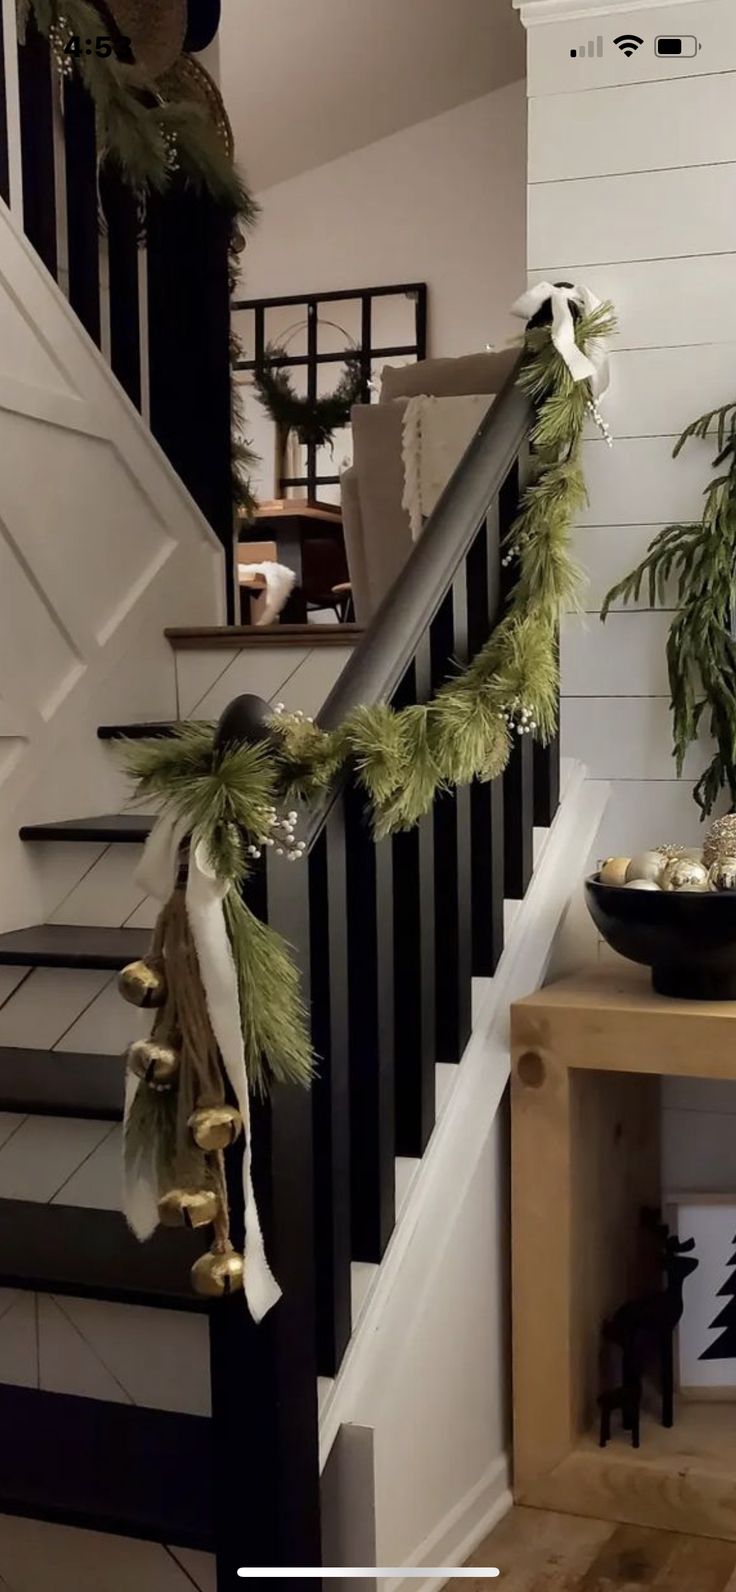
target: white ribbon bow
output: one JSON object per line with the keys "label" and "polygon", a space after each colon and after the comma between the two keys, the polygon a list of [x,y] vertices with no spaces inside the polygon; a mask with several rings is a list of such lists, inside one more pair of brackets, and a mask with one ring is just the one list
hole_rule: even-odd
{"label": "white ribbon bow", "polygon": [[[187,913],[197,954],[211,1025],[244,1124],[243,1177],[245,1224],[245,1296],[252,1318],[258,1323],[282,1295],[267,1262],[252,1180],[250,1106],[241,1019],[237,974],[222,906],[231,884],[217,879],[209,864],[204,845],[192,838],[186,894]],[[136,878],[142,889],[164,903],[175,886],[179,846],[187,833],[187,824],[164,813],[158,820],[146,844]],[[125,1215],[139,1238],[149,1237],[157,1222],[157,1201],[152,1169],[140,1168],[134,1181],[125,1182]],[[125,1110],[126,1121],[137,1089],[129,1083]]]}
{"label": "white ribbon bow", "polygon": [[543,281],[522,294],[512,307],[512,313],[528,322],[548,301],[552,309],[552,342],[563,359],[575,382],[586,380],[590,382],[592,397],[596,399],[605,393],[610,383],[610,369],[608,351],[604,339],[597,338],[591,341],[590,354],[583,352],[576,343],[571,304],[588,314],[600,306],[601,301],[585,286],[563,287]]}

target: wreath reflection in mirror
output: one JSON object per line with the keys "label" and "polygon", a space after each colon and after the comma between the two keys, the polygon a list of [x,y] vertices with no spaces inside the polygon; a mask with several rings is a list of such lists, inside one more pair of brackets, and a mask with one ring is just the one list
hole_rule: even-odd
{"label": "wreath reflection in mirror", "polygon": [[333,393],[311,398],[297,394],[287,368],[289,357],[284,344],[269,343],[265,348],[263,367],[253,375],[253,385],[264,408],[283,433],[294,431],[303,445],[325,446],[331,443],[334,432],[349,423],[351,408],[363,399],[364,386],[360,352],[354,348],[346,350],[344,371]]}

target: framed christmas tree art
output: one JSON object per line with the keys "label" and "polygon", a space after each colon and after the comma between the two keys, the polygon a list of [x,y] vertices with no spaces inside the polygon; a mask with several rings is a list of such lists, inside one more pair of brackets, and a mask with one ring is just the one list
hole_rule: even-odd
{"label": "framed christmas tree art", "polygon": [[709,1399],[736,1400],[736,1190],[725,1193],[684,1193],[666,1201],[666,1218],[673,1230],[694,1240],[699,1266],[684,1292],[684,1310],[679,1326],[675,1365],[680,1397],[704,1401]]}

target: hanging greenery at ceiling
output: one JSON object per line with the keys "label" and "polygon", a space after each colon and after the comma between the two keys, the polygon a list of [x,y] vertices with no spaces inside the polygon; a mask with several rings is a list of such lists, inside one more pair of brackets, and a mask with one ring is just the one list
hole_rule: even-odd
{"label": "hanging greenery at ceiling", "polygon": [[734,583],[736,564],[736,403],[730,403],[697,419],[685,431],[673,451],[676,458],[689,441],[715,436],[717,453],[712,466],[718,473],[706,489],[703,513],[700,522],[668,526],[654,537],[644,561],[607,594],[601,616],[604,621],[614,604],[638,602],[643,591],[652,607],[676,605],[669,632],[667,651],[675,757],[679,777],[689,747],[698,740],[705,719],[717,749],[693,790],[703,818],[711,812],[721,792],[727,792],[731,805],[736,807],[736,653]]}

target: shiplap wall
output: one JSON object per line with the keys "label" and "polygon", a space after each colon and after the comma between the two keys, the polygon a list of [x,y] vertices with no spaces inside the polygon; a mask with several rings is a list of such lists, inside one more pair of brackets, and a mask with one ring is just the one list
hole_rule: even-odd
{"label": "shiplap wall", "polygon": [[[612,780],[612,794],[595,849],[600,854],[630,851],[669,838],[693,843],[703,836],[691,788],[710,754],[707,741],[690,752],[679,783],[672,761],[665,650],[670,615],[642,606],[612,615],[602,628],[598,614],[604,592],[640,559],[661,525],[697,515],[714,450],[712,443],[692,443],[676,463],[670,458],[675,438],[696,414],[736,397],[736,0],[700,0],[628,11],[614,5],[577,20],[549,22],[529,29],[529,263],[531,280],[580,280],[615,303],[621,321],[606,412],[617,440],[612,452],[591,432],[584,451],[590,501],[575,534],[576,555],[590,576],[585,615],[566,620],[562,648],[563,750],[584,760],[594,778]],[[736,1086],[671,1080],[664,1083],[663,1186],[723,1190],[736,1184],[734,1137]],[[703,45],[696,59],[674,64],[654,57],[654,37],[665,32],[694,34]],[[571,60],[569,49],[598,32],[605,38],[603,58]],[[644,39],[644,46],[628,59],[612,46],[613,37],[630,30]]]}
{"label": "shiplap wall", "polygon": [[[694,415],[736,396],[736,7],[733,0],[698,0],[690,4],[654,5],[629,11],[614,5],[574,20],[554,21],[529,28],[529,264],[531,279],[586,281],[601,297],[612,297],[621,319],[606,410],[617,441],[611,453],[591,429],[584,460],[591,500],[575,534],[577,556],[591,577],[584,616],[566,619],[562,648],[563,748],[588,763],[592,777],[613,780],[612,797],[598,842],[599,852],[629,851],[665,839],[696,841],[702,833],[691,789],[708,756],[707,743],[693,750],[678,783],[672,759],[665,653],[669,615],[641,606],[598,623],[603,593],[639,560],[662,524],[697,515],[714,450],[710,443],[694,442],[676,463],[670,458],[675,438]],[[693,33],[703,46],[694,60],[674,62],[654,57],[654,37],[666,33]],[[570,49],[600,32],[605,39],[602,59],[571,59]],[[613,46],[613,38],[630,30],[645,42],[629,59]]]}

